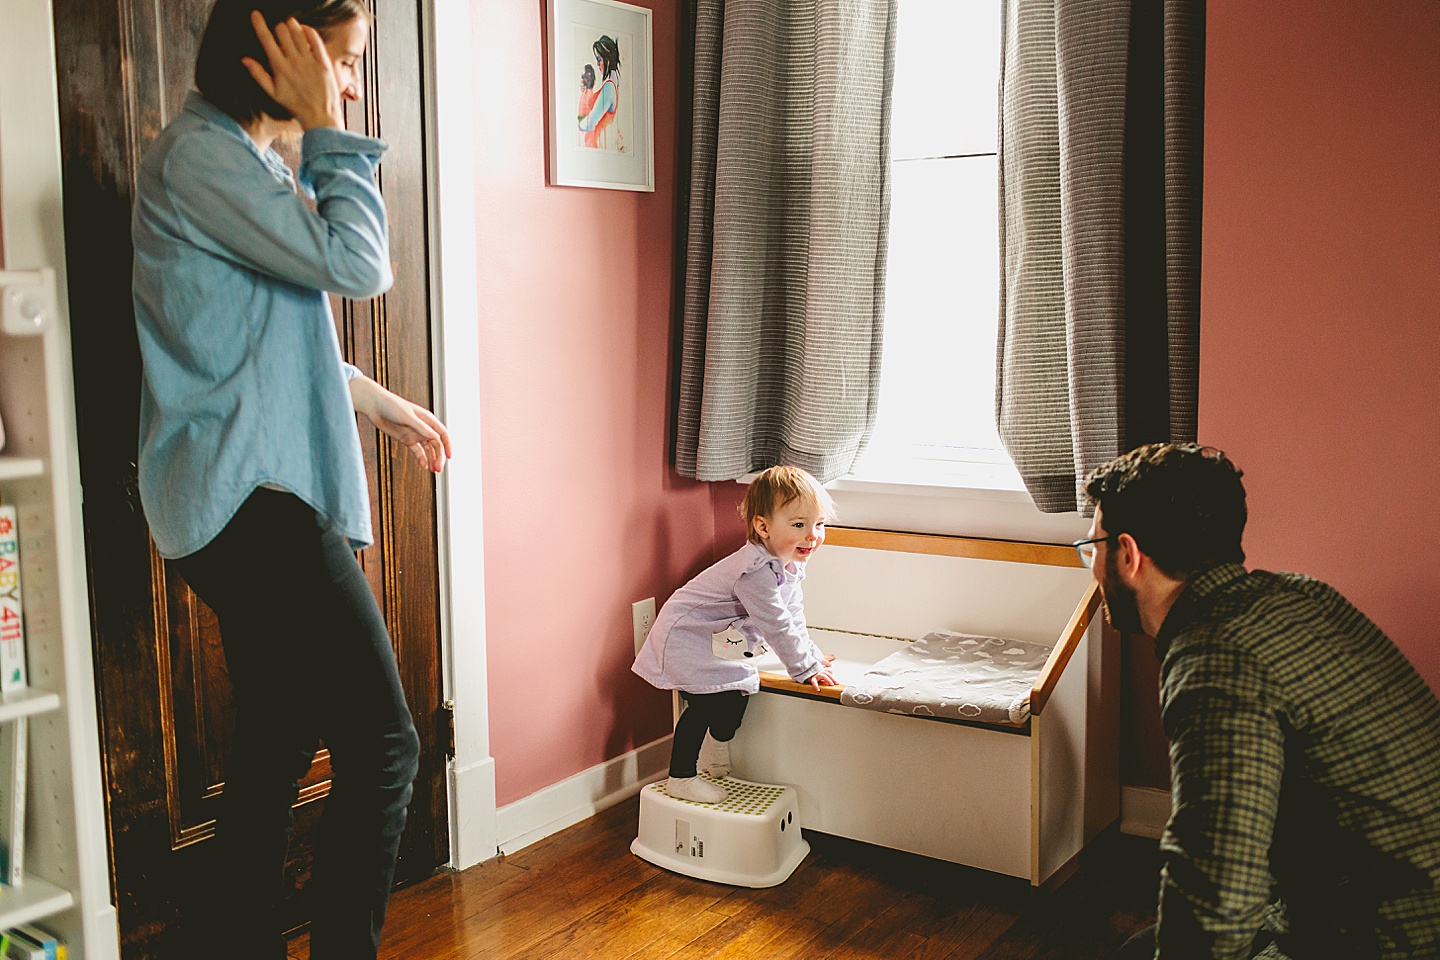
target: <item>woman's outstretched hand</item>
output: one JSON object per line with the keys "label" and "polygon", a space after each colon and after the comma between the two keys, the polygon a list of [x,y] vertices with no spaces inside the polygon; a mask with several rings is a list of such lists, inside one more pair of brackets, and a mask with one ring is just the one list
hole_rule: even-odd
{"label": "woman's outstretched hand", "polygon": [[349,382],[352,399],[356,412],[362,414],[378,429],[410,450],[420,464],[435,473],[441,472],[447,460],[453,456],[448,431],[442,422],[426,409],[397,395],[365,376],[359,376]]}
{"label": "woman's outstretched hand", "polygon": [[304,129],[344,126],[342,98],[330,56],[318,31],[291,18],[276,24],[272,33],[259,11],[253,11],[250,19],[269,62],[269,71],[249,56],[242,58],[242,63],[265,93],[291,113]]}

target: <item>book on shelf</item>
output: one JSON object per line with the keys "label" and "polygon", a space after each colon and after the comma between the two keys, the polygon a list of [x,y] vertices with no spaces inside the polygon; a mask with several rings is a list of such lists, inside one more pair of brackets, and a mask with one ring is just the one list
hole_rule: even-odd
{"label": "book on shelf", "polygon": [[17,511],[14,505],[0,503],[0,695],[27,687],[25,652],[26,640],[20,577],[20,548]]}
{"label": "book on shelf", "polygon": [[4,950],[4,960],[45,960],[46,956],[44,949],[25,940],[17,934],[7,933],[3,938]]}
{"label": "book on shelf", "polygon": [[16,932],[12,931],[6,934],[8,939],[5,954],[5,960],[47,960],[47,955],[44,948],[29,941]]}
{"label": "book on shelf", "polygon": [[28,750],[28,719],[22,717],[0,725],[0,879],[12,886],[19,886],[23,883],[25,859],[25,827]]}
{"label": "book on shelf", "polygon": [[65,950],[65,946],[57,936],[32,924],[22,924],[6,932],[10,938],[9,951],[5,959],[16,958],[20,960],[57,960]]}

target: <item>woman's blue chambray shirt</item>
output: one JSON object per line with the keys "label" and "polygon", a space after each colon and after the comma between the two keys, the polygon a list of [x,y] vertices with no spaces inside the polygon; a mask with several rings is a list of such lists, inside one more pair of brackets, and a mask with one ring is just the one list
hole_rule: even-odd
{"label": "woman's blue chambray shirt", "polygon": [[285,487],[313,507],[359,550],[372,542],[367,483],[348,381],[360,372],[343,362],[326,291],[357,299],[377,296],[392,285],[385,206],[374,179],[385,142],[339,129],[312,129],[303,135],[299,184],[317,203],[312,211],[296,192],[294,175],[273,150],[261,152],[236,121],[192,90],[181,115],[162,132],[140,165],[133,220],[135,315],[144,367],[140,413],[139,485],[142,503],[160,554],[171,559],[198,551],[219,533],[257,486]]}

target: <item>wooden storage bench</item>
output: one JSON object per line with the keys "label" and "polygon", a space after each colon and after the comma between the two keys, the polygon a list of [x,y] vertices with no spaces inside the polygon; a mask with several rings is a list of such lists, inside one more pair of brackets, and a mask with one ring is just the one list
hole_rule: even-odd
{"label": "wooden storage bench", "polygon": [[736,777],[797,786],[801,821],[804,827],[1044,883],[1070,864],[1086,842],[1118,816],[1116,652],[1104,650],[1094,617],[1100,599],[1091,575],[1068,546],[831,528],[826,544],[810,562],[804,588],[807,622],[820,649],[837,655],[837,680],[853,683],[877,660],[934,630],[949,630],[1053,645],[1030,693],[1030,718],[1020,723],[985,723],[892,714],[840,705],[841,687],[814,689],[762,669],[762,684],[732,745]]}

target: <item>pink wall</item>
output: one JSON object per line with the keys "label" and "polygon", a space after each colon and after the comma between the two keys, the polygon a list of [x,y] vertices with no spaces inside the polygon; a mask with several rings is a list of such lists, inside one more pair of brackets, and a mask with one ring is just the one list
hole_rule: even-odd
{"label": "pink wall", "polygon": [[1306,572],[1331,582],[1390,634],[1430,683],[1440,690],[1440,507],[1434,504],[1440,460],[1440,58],[1440,7],[1431,0],[1406,0],[1360,5],[1339,0],[1282,0],[1259,15],[1252,3],[1226,0],[1209,4],[1202,308],[1200,428],[1203,440],[1223,447],[1245,471],[1252,515],[1246,543],[1253,565]]}
{"label": "pink wall", "polygon": [[[1334,583],[1387,630],[1435,688],[1440,684],[1440,556],[1427,503],[1440,462],[1440,126],[1440,6],[1421,0],[1358,7],[1338,0],[1283,0],[1263,16],[1237,0],[1209,4],[1200,420],[1202,440],[1224,447],[1247,472],[1252,517],[1247,544],[1254,565],[1304,571]],[[653,195],[547,187],[545,163],[541,2],[473,3],[478,69],[478,104],[481,332],[491,726],[502,805],[667,733],[666,701],[630,675],[630,601],[668,593],[744,536],[733,512],[742,488],[688,483],[676,477],[667,464],[677,25],[672,4],[655,3],[657,190]],[[1155,721],[1153,664],[1138,663],[1127,699],[1127,782],[1164,784],[1166,759]]]}
{"label": "pink wall", "polygon": [[[1245,470],[1251,515],[1245,543],[1251,566],[1304,572],[1332,583],[1389,633],[1432,686],[1440,690],[1440,552],[1436,548],[1436,476],[1440,466],[1440,102],[1440,7],[1428,0],[1362,5],[1334,0],[1284,0],[1263,10],[1241,0],[1216,0],[1208,5],[1202,290],[1200,438],[1223,448]],[[1135,640],[1128,647],[1125,744],[1127,782],[1165,786],[1169,765],[1155,705],[1156,665],[1149,640]]]}
{"label": "pink wall", "polygon": [[630,603],[647,596],[663,598],[711,561],[714,546],[709,486],[676,478],[667,462],[673,209],[675,200],[677,19],[673,3],[653,3],[657,190],[653,194],[547,186],[542,1],[472,3],[477,69],[478,230],[487,616],[492,754],[496,760],[498,802],[503,805],[668,733],[668,700],[628,672],[633,655]]}
{"label": "pink wall", "polygon": [[712,483],[712,503],[714,514],[714,528],[716,559],[727,555],[744,544],[747,534],[745,525],[738,512],[748,487],[732,482]]}

